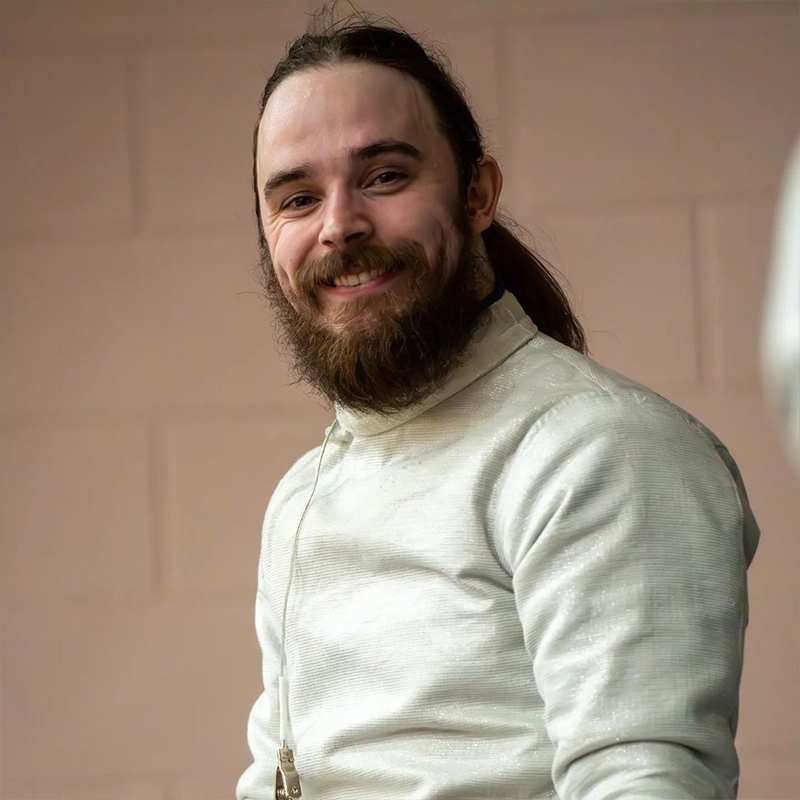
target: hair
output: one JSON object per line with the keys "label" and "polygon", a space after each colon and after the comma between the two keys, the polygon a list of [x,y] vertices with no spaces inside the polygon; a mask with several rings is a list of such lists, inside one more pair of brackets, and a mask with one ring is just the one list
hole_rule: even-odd
{"label": "hair", "polygon": [[[302,70],[335,65],[347,61],[366,61],[395,69],[413,78],[424,90],[432,103],[440,130],[452,148],[458,169],[460,197],[464,200],[478,161],[485,152],[485,144],[478,124],[465,98],[465,91],[453,75],[443,54],[423,45],[393,20],[378,19],[350,5],[354,12],[342,20],[335,20],[336,2],[327,4],[313,16],[306,32],[290,43],[266,84],[260,100],[258,116],[253,135],[253,185],[260,248],[267,248],[261,214],[256,167],[257,140],[260,120],[268,101],[278,85],[289,76]],[[566,295],[541,258],[511,230],[521,231],[521,227],[505,214],[496,214],[495,219],[482,234],[487,254],[496,276],[519,301],[526,313],[543,333],[582,353],[588,352],[584,330],[571,308]]]}

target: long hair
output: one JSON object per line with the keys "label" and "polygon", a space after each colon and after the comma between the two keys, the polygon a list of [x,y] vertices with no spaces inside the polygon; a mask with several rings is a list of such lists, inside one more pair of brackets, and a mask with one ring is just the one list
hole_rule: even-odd
{"label": "long hair", "polygon": [[[262,93],[253,138],[253,184],[260,247],[266,247],[257,183],[256,158],[259,123],[269,98],[280,83],[295,72],[311,68],[338,64],[344,61],[366,61],[398,70],[412,77],[422,86],[432,103],[440,129],[452,148],[458,169],[460,195],[465,201],[468,187],[485,146],[479,126],[465,98],[464,90],[451,72],[444,55],[422,44],[393,21],[377,20],[359,10],[339,21],[330,21],[335,7],[335,3],[324,6],[312,19],[306,32],[288,45],[285,55],[275,68]],[[542,332],[583,354],[587,351],[585,334],[562,289],[541,258],[512,231],[520,227],[505,215],[498,215],[482,235],[487,254],[496,276],[500,278]]]}

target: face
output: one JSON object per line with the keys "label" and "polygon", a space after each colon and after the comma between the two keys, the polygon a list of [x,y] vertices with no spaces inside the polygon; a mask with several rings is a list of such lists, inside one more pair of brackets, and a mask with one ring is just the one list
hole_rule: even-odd
{"label": "face", "polygon": [[[267,290],[301,376],[333,400],[356,408],[387,411],[405,406],[427,392],[447,374],[475,328],[465,311],[492,289],[493,277],[474,247],[474,233],[459,194],[457,169],[450,146],[437,127],[433,108],[418,83],[398,71],[373,64],[349,63],[297,72],[279,84],[267,104],[259,126],[255,165],[266,248],[262,254]],[[409,348],[409,336],[418,340]]]}

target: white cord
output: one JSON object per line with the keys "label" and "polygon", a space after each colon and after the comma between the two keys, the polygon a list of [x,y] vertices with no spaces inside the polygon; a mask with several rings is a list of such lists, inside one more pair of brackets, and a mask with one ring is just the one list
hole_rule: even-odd
{"label": "white cord", "polygon": [[285,677],[282,673],[279,677],[279,699],[280,721],[280,741],[282,745],[286,741],[286,733],[288,726],[288,684]]}
{"label": "white cord", "polygon": [[283,609],[281,636],[279,691],[280,741],[284,744],[287,740],[286,736],[288,725],[288,680],[285,673],[285,639],[288,602],[293,575],[299,537],[301,527],[314,495],[320,475],[324,453],[329,439],[336,425],[336,419],[327,430],[318,461],[313,485],[308,500],[299,520],[294,538],[293,549],[289,569],[290,573],[286,591]]}

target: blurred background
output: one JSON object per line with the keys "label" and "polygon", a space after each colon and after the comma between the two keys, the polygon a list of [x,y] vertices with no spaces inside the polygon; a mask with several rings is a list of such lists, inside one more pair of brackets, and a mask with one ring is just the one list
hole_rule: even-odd
{"label": "blurred background", "polygon": [[[315,2],[126,2],[1,0],[0,171],[2,428],[0,578],[2,589],[2,726],[2,798],[229,798],[249,760],[245,721],[260,690],[260,663],[253,621],[261,519],[274,485],[299,454],[319,443],[332,414],[295,384],[272,343],[271,319],[254,278],[257,256],[251,192],[251,133],[261,89],[289,39],[301,33]],[[738,743],[742,764],[741,798],[800,798],[800,534],[798,492],[759,384],[758,348],[773,215],[782,172],[800,125],[800,6],[791,0],[746,2],[641,1],[421,2],[361,2],[366,10],[391,13],[411,31],[443,46],[464,82],[505,175],[504,207],[528,229],[537,248],[564,276],[596,359],[647,384],[697,415],[724,440],[741,467],[763,534],[749,578],[751,600]]]}

